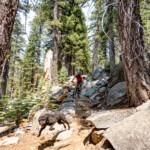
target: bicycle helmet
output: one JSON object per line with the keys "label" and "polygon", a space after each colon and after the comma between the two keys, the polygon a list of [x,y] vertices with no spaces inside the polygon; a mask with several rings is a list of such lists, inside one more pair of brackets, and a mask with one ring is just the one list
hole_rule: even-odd
{"label": "bicycle helmet", "polygon": [[81,75],[81,71],[77,71],[77,75]]}

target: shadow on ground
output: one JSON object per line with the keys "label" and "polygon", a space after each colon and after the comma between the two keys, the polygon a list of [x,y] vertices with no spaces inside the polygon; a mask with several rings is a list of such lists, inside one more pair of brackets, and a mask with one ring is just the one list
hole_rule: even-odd
{"label": "shadow on ground", "polygon": [[45,141],[45,142],[38,146],[38,150],[43,150],[47,148],[47,147],[51,147],[54,146],[55,142],[59,141],[57,140],[56,140],[59,134],[65,131],[64,129],[63,131],[59,131],[57,134],[52,137],[53,138],[47,141]]}

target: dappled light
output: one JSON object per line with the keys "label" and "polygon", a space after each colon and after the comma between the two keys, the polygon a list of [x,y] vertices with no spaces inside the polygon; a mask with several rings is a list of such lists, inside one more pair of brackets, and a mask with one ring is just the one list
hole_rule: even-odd
{"label": "dappled light", "polygon": [[150,63],[150,2],[147,0],[117,0],[119,1],[109,0],[106,1],[98,0],[15,0],[1,0],[0,3],[0,150],[95,150],[147,150],[150,146]]}

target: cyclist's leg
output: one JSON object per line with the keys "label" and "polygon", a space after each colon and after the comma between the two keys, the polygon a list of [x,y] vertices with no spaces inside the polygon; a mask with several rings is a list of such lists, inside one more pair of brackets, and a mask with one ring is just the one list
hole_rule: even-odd
{"label": "cyclist's leg", "polygon": [[77,83],[74,89],[73,94],[73,98],[75,98],[77,94],[78,90],[77,92],[78,84],[79,83]]}
{"label": "cyclist's leg", "polygon": [[82,82],[80,82],[79,85],[79,91],[81,94],[82,86]]}
{"label": "cyclist's leg", "polygon": [[81,89],[82,83],[80,81],[78,84],[78,89],[77,87],[78,92],[77,90],[78,98],[79,98],[81,93]]}

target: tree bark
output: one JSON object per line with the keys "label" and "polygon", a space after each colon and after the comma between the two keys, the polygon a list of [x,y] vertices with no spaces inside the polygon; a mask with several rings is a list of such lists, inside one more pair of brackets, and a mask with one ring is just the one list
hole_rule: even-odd
{"label": "tree bark", "polygon": [[143,35],[143,30],[141,22],[140,10],[139,5],[139,0],[119,0],[119,5],[118,9],[119,17],[119,26],[120,38],[122,49],[122,60],[124,65],[125,79],[127,87],[127,94],[130,102],[130,106],[137,106],[150,99],[150,59],[148,56],[148,51],[145,49]]}
{"label": "tree bark", "polygon": [[54,84],[58,83],[58,63],[59,65],[58,60],[58,44],[59,46],[61,36],[58,25],[56,24],[56,20],[57,21],[59,17],[59,13],[58,4],[57,0],[54,0],[54,7],[53,11],[54,15],[53,13],[54,24],[53,28],[54,36],[53,53],[53,65],[52,80],[52,84]]}
{"label": "tree bark", "polygon": [[19,0],[2,0],[4,1],[0,1],[0,75],[2,72],[3,64],[7,54],[11,47],[10,42],[11,44],[11,37],[13,26],[15,19],[16,14],[19,2]]}
{"label": "tree bark", "polygon": [[7,82],[8,76],[9,66],[9,62],[10,58],[6,58],[8,59],[5,59],[2,71],[1,76],[1,91],[2,89],[1,93],[2,91],[1,96],[2,96],[6,94]]}
{"label": "tree bark", "polygon": [[109,83],[108,88],[111,88],[112,87],[119,82],[121,82],[125,81],[124,73],[123,69],[123,65],[121,61],[119,64],[115,66],[111,72],[109,77],[108,80]]}
{"label": "tree bark", "polygon": [[108,27],[109,25],[108,29],[108,33],[109,39],[108,37],[109,47],[109,59],[110,67],[110,71],[112,71],[115,66],[115,52],[114,37],[113,22],[113,6],[111,5],[113,2],[113,0],[108,0],[108,3],[106,4],[110,5],[108,7]]}
{"label": "tree bark", "polygon": [[[98,68],[100,59],[99,57],[100,53],[99,55],[100,51],[99,53],[100,41],[96,38],[98,37],[94,37],[94,46],[92,52],[93,50],[92,63],[92,71],[93,71]],[[97,35],[99,32],[99,26],[97,25],[95,33]]]}
{"label": "tree bark", "polygon": [[36,89],[38,87],[40,76],[40,70],[37,66],[41,65],[40,64],[41,50],[41,42],[42,28],[42,24],[40,21],[39,25],[38,34],[37,49],[37,58],[36,62],[37,64],[35,68],[35,73],[34,77],[35,75],[34,80],[34,88]]}

